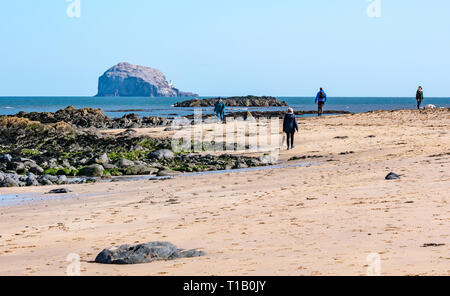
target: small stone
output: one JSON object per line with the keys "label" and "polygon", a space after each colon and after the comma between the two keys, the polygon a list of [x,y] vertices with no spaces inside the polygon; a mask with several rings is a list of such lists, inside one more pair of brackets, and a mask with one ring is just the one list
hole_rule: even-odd
{"label": "small stone", "polygon": [[59,188],[61,189],[56,189],[49,191],[49,194],[63,194],[73,192],[67,188]]}
{"label": "small stone", "polygon": [[402,178],[398,175],[392,172],[388,174],[385,179],[388,180],[398,180]]}
{"label": "small stone", "polygon": [[180,172],[167,169],[163,170],[162,170],[157,173],[157,177],[158,176],[164,177],[171,176],[181,175],[182,173]]}
{"label": "small stone", "polygon": [[2,154],[4,155],[0,155],[0,162],[5,163],[11,162],[12,160],[12,156],[9,154]]}

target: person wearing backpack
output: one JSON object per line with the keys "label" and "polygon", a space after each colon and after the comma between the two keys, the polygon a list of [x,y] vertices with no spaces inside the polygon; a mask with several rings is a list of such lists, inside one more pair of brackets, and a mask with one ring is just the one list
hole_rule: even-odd
{"label": "person wearing backpack", "polygon": [[424,98],[423,90],[422,86],[419,86],[418,90],[417,91],[416,96],[417,106],[418,110],[420,110],[422,102],[423,102]]}
{"label": "person wearing backpack", "polygon": [[318,104],[318,116],[322,116],[325,103],[327,102],[327,95],[321,86],[319,93],[318,91],[315,101],[316,104]]}

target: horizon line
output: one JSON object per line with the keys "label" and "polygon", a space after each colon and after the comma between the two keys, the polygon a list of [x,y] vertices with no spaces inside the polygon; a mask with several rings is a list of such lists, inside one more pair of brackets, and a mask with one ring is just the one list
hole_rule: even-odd
{"label": "horizon line", "polygon": [[[116,99],[125,98],[137,98],[160,99],[170,99],[181,98],[179,99],[188,98],[216,98],[220,97],[224,98],[237,97],[245,97],[249,95],[232,95],[228,96],[220,95],[205,96],[191,97],[152,97],[130,96],[101,96],[103,97],[95,96],[66,96],[68,95],[61,96],[57,95],[47,96],[43,95],[31,96],[27,96],[17,95],[9,96],[0,96],[0,98],[111,98]],[[328,96],[328,98],[334,98],[338,99],[345,98],[414,98],[414,96]],[[263,95],[250,95],[251,96],[260,97],[267,96],[265,97],[286,98],[315,98],[315,95],[309,96],[285,96]],[[450,98],[450,96],[429,96],[426,98]]]}

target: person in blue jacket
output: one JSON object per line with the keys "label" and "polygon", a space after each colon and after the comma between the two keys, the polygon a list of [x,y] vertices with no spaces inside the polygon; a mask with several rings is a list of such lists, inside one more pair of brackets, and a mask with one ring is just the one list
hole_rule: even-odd
{"label": "person in blue jacket", "polygon": [[215,108],[214,112],[215,112],[219,120],[219,121],[223,122],[224,120],[225,106],[226,108],[225,104],[221,98],[219,98],[217,103],[215,104]]}
{"label": "person in blue jacket", "polygon": [[283,132],[286,133],[287,139],[287,148],[288,150],[296,148],[295,147],[294,142],[294,138],[295,132],[298,132],[299,128],[298,123],[296,117],[292,108],[289,108],[287,113],[284,118],[283,125]]}
{"label": "person in blue jacket", "polygon": [[319,93],[318,91],[315,101],[316,104],[318,104],[318,116],[322,116],[325,103],[327,102],[327,95],[321,86]]}

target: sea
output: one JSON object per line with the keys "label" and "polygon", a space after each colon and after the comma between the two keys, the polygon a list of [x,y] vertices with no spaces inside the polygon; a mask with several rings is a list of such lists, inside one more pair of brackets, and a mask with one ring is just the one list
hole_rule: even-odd
{"label": "sea", "polygon": [[[138,97],[0,97],[0,115],[14,115],[21,111],[28,112],[53,112],[71,106],[78,108],[90,107],[102,109],[105,114],[111,117],[121,117],[126,114],[134,113],[140,116],[179,117],[190,115],[194,113],[194,108],[177,108],[173,107],[175,103],[193,98],[160,98]],[[341,97],[329,97],[326,109],[331,110],[348,111],[354,113],[361,113],[370,111],[381,110],[416,109],[416,102],[415,97],[351,97],[347,98]],[[305,111],[316,110],[313,97],[278,97],[279,100],[285,101],[293,108],[297,111]],[[251,111],[272,111],[285,110],[285,107],[270,107],[262,108],[258,107],[254,108],[237,107],[235,108],[227,108],[226,112]],[[425,98],[423,105],[432,104],[438,107],[443,107],[450,108],[450,98]],[[203,108],[203,114],[213,114],[212,108]]]}

